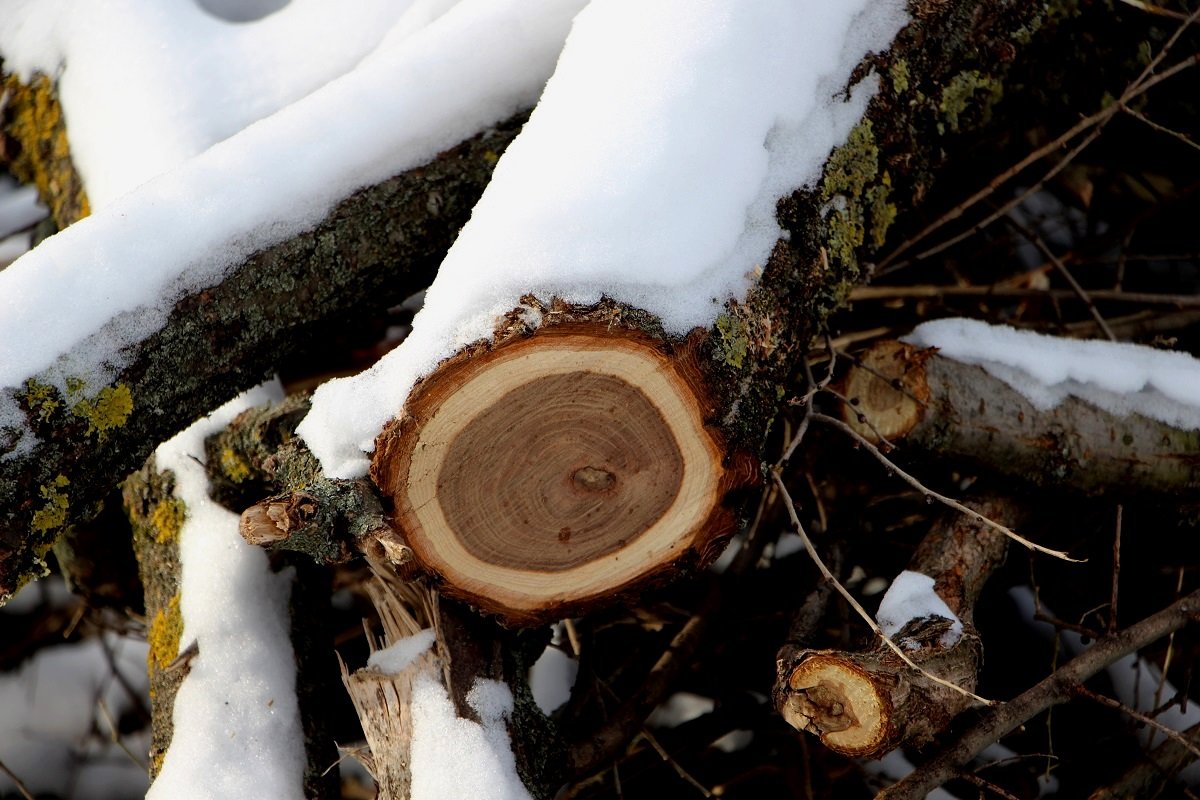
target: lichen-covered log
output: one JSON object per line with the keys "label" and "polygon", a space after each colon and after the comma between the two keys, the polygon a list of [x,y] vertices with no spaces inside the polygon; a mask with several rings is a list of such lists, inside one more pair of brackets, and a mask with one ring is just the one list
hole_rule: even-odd
{"label": "lichen-covered log", "polygon": [[980,366],[962,363],[901,342],[884,341],[869,348],[845,377],[843,393],[852,404],[842,406],[843,419],[871,441],[886,440],[968,462],[1045,487],[1085,493],[1125,494],[1194,492],[1200,485],[1200,431],[1180,429],[1136,414],[1117,416],[1071,396],[1049,410],[1038,409],[1021,394]]}
{"label": "lichen-covered log", "polygon": [[2,458],[16,440],[0,429],[0,599],[42,571],[42,557],[60,533],[75,520],[88,517],[118,479],[139,467],[153,447],[244,389],[257,384],[282,361],[327,338],[343,335],[430,282],[436,267],[487,182],[497,156],[517,132],[522,120],[515,119],[447,151],[429,164],[362,191],[339,204],[317,228],[257,254],[230,272],[222,283],[180,300],[165,327],[133,348],[130,364],[112,382],[85,399],[64,396],[47,382],[31,380],[22,386],[0,387],[20,404],[38,441],[28,453]]}
{"label": "lichen-covered log", "polygon": [[152,718],[150,757],[150,778],[156,778],[172,738],[174,698],[189,669],[187,658],[180,658],[179,648],[183,630],[183,622],[180,606],[180,573],[179,538],[187,512],[186,504],[174,494],[174,479],[170,472],[160,473],[151,457],[144,467],[128,477],[122,487],[124,505],[132,526],[134,547],[144,591],[149,650],[147,666]]}
{"label": "lichen-covered log", "polygon": [[[923,745],[945,729],[952,719],[976,701],[915,671],[882,643],[868,651],[811,650],[789,642],[778,653],[774,701],[776,709],[792,727],[818,735],[825,746],[851,757],[878,757],[902,744]],[[960,638],[946,637],[951,621],[936,616],[911,620],[893,638],[914,662],[931,675],[973,692],[982,658],[982,643],[972,621],[974,606],[985,581],[1003,561],[1006,548],[1005,534],[963,515],[955,514],[938,521],[914,554],[908,569],[934,578],[934,589],[963,625]],[[977,511],[1003,523],[1012,523],[1018,512],[1009,501],[994,499],[974,505]]]}

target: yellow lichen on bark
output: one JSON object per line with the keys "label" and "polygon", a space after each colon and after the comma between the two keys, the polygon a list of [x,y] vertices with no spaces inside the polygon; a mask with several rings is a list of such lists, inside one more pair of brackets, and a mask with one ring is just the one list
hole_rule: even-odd
{"label": "yellow lichen on bark", "polygon": [[180,596],[177,592],[171,598],[165,608],[158,611],[151,622],[147,632],[147,640],[149,647],[147,659],[151,673],[166,669],[175,659],[179,652],[179,644],[183,630],[183,622],[180,607]]}
{"label": "yellow lichen on bark", "polygon": [[0,75],[0,94],[5,100],[0,107],[0,127],[3,135],[0,139],[0,162],[6,165],[20,181],[35,185],[60,229],[88,215],[90,206],[80,178],[71,160],[65,120],[51,80],[43,75],[37,75],[28,83],[22,82],[16,75]]}

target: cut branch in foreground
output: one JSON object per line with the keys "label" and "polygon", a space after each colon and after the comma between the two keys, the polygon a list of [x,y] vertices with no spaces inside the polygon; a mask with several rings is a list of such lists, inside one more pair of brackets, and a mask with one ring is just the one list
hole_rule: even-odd
{"label": "cut branch in foreground", "polygon": [[987,709],[976,723],[905,778],[876,795],[881,800],[923,799],[929,792],[952,778],[987,747],[1046,709],[1073,698],[1075,688],[1123,656],[1136,651],[1196,620],[1200,609],[1200,590],[1187,595],[1161,611],[1122,631],[1099,639],[1089,649],[1057,669],[1042,681],[1004,705]]}
{"label": "cut branch in foreground", "polygon": [[1193,492],[1200,486],[1200,431],[1179,429],[1139,415],[1117,416],[1070,396],[1050,410],[1039,410],[1018,392],[979,366],[962,363],[902,342],[882,341],[868,349],[846,376],[843,392],[850,402],[841,409],[846,423],[870,441],[899,441],[954,459],[966,459],[993,470],[1043,486],[1088,493]]}
{"label": "cut branch in foreground", "polygon": [[[512,622],[534,622],[577,612],[635,585],[705,561],[732,526],[725,495],[750,482],[745,457],[757,455],[801,358],[846,290],[862,276],[859,259],[882,247],[891,221],[909,199],[900,187],[919,182],[923,190],[946,152],[920,132],[940,125],[941,109],[907,96],[916,85],[940,86],[956,61],[987,43],[1012,37],[1012,52],[1019,52],[1023,10],[987,4],[966,23],[950,8],[923,8],[922,24],[905,29],[875,66],[902,62],[909,79],[881,90],[844,145],[831,153],[818,186],[780,200],[778,217],[790,235],[776,244],[754,289],[742,301],[731,301],[708,329],[673,340],[642,310],[605,301],[594,307],[569,306],[546,297],[522,299],[543,320],[541,332],[529,335],[519,315],[513,313],[492,340],[461,352],[424,377],[406,403],[402,416],[377,439],[372,476],[396,505],[395,525],[419,563],[442,580],[442,589]],[[585,430],[613,431],[588,440]]]}
{"label": "cut branch in foreground", "polygon": [[[891,648],[881,644],[868,652],[814,651],[794,643],[784,644],[777,658],[777,678],[773,693],[776,710],[794,727],[818,735],[827,747],[849,756],[877,757],[903,744],[924,745],[941,732],[958,713],[974,704],[971,695],[930,679],[930,675],[973,692],[982,658],[982,644],[972,622],[973,608],[985,581],[1003,561],[1008,539],[998,530],[956,513],[949,513],[937,523],[915,552],[908,569],[934,578],[935,591],[962,623],[962,636],[947,639],[951,621],[937,617],[913,618],[893,637],[925,675],[902,660]],[[996,498],[975,506],[980,514],[1011,523],[1018,514],[1011,503]]]}
{"label": "cut branch in foreground", "polygon": [[443,365],[408,398],[403,416],[379,435],[371,476],[395,505],[395,522],[421,566],[441,579],[441,590],[516,624],[565,617],[644,581],[712,561],[737,523],[724,498],[731,490],[755,482],[755,462],[736,453],[728,459],[720,431],[708,424],[717,405],[704,382],[694,341],[687,340],[671,348],[635,329],[584,321],[543,325],[534,335],[514,337],[482,353],[465,353]]}

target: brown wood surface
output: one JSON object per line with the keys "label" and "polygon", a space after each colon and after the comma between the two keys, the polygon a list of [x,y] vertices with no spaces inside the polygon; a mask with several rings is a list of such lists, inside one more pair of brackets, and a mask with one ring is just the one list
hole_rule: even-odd
{"label": "brown wood surface", "polygon": [[720,429],[711,422],[715,407],[691,339],[670,343],[634,328],[571,320],[507,338],[495,347],[470,349],[447,362],[414,389],[399,417],[378,438],[371,476],[394,504],[394,524],[422,567],[441,578],[442,589],[512,623],[528,623],[563,616],[611,599],[636,586],[711,562],[738,522],[726,499],[731,490],[754,482],[753,459],[729,451]]}

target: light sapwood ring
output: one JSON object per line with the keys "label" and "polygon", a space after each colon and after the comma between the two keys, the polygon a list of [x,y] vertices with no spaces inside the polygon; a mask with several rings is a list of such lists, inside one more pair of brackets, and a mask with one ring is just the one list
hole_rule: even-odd
{"label": "light sapwood ring", "polygon": [[808,657],[795,667],[787,680],[791,692],[780,714],[795,728],[816,734],[826,746],[840,753],[851,756],[875,755],[889,735],[892,710],[890,699],[877,685],[871,674],[850,661],[835,656],[816,654]]}
{"label": "light sapwood ring", "polygon": [[722,503],[729,488],[754,481],[743,457],[727,460],[720,431],[705,422],[713,412],[692,341],[672,347],[640,331],[590,323],[560,323],[486,349],[461,354],[440,367],[411,392],[401,417],[379,435],[372,467],[373,479],[394,502],[394,521],[421,567],[442,579],[441,589],[513,624],[531,624],[581,612],[642,583],[712,559],[735,526],[734,514]]}
{"label": "light sapwood ring", "polygon": [[884,440],[892,441],[905,437],[923,418],[932,395],[925,376],[925,364],[936,352],[935,348],[921,349],[907,343],[889,340],[877,344],[859,356],[859,362],[849,370],[843,381],[842,394],[852,403],[841,407],[843,420],[875,445]]}

